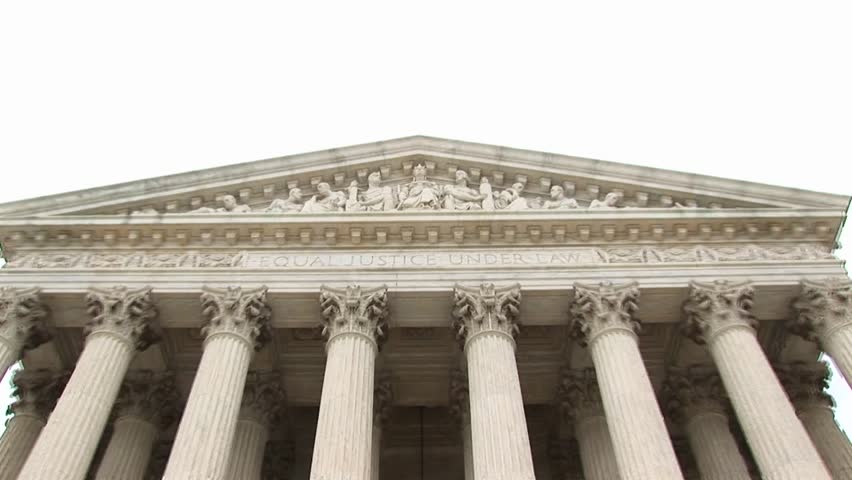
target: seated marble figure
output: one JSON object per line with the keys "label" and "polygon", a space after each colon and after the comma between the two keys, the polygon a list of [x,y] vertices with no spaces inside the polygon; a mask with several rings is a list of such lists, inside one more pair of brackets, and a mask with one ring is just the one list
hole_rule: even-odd
{"label": "seated marble figure", "polygon": [[343,210],[346,200],[345,195],[340,192],[333,192],[329,184],[325,182],[317,183],[317,194],[306,201],[302,209],[302,213],[320,213],[339,212]]}
{"label": "seated marble figure", "polygon": [[297,188],[293,188],[289,191],[287,199],[276,199],[265,209],[262,211],[270,213],[299,213],[304,206],[302,199],[301,189]]}
{"label": "seated marble figure", "polygon": [[417,165],[413,171],[413,180],[410,182],[401,186],[399,193],[399,202],[396,209],[403,210],[437,210],[440,208],[441,196],[441,190],[437,183],[427,179],[426,174],[426,168],[422,165]]}
{"label": "seated marble figure", "polygon": [[201,207],[191,211],[188,213],[247,213],[252,211],[250,206],[242,204],[238,204],[234,196],[230,195],[226,195],[222,197],[223,208]]}
{"label": "seated marble figure", "polygon": [[345,206],[346,211],[390,211],[395,209],[395,203],[391,187],[381,187],[381,174],[378,172],[374,172],[368,176],[368,189],[362,193],[359,193],[357,181],[352,181],[348,189],[348,196]]}

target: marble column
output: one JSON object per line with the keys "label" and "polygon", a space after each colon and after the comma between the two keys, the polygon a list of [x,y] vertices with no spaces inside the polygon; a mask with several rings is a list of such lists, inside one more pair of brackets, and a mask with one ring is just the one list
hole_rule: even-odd
{"label": "marble column", "polygon": [[4,376],[9,367],[20,360],[23,351],[34,348],[49,340],[50,336],[44,326],[44,319],[47,315],[47,311],[39,299],[39,288],[26,288],[0,287],[0,379]]}
{"label": "marble column", "polygon": [[830,371],[825,363],[820,362],[811,364],[801,363],[789,364],[775,367],[780,379],[800,418],[832,476],[836,480],[852,480],[852,445],[846,435],[838,426],[834,417],[834,401],[825,390],[828,386]]}
{"label": "marble column", "polygon": [[226,480],[261,480],[265,449],[270,437],[270,429],[279,423],[280,417],[284,410],[286,398],[278,372],[249,372],[243,396]]}
{"label": "marble column", "polygon": [[686,315],[684,333],[698,343],[707,345],[763,478],[769,480],[792,480],[797,479],[822,480],[831,478],[782,388],[756,338],[757,322],[752,313],[754,291],[749,283],[732,284],[722,280],[709,284],[693,282],[684,309]]}
{"label": "marble column", "polygon": [[0,442],[0,480],[15,480],[46,422],[67,380],[67,375],[59,374],[46,370],[18,370],[13,379],[13,394],[16,399],[8,409],[14,415],[8,422]]}
{"label": "marble column", "polygon": [[108,290],[91,288],[86,298],[89,312],[93,317],[84,328],[86,343],[66,387],[21,472],[18,480],[82,480],[86,474],[130,363],[137,351],[143,350],[160,338],[153,321],[157,315],[151,297],[151,288],[129,289],[120,285]]}
{"label": "marble column", "polygon": [[178,393],[175,386],[173,374],[144,370],[129,373],[122,385],[113,412],[115,418],[112,434],[97,471],[95,480],[143,480],[145,476],[158,433],[175,421],[177,414]]}
{"label": "marble column", "polygon": [[456,285],[454,293],[453,323],[464,346],[468,373],[469,396],[475,478],[479,480],[530,480],[535,478],[533,463],[515,355],[515,335],[518,330],[521,291],[519,285],[497,288],[493,284],[485,283],[474,288]]}
{"label": "marble column", "polygon": [[849,385],[852,386],[852,281],[845,277],[840,278],[829,278],[823,281],[802,281],[802,293],[793,304],[797,314],[789,324],[790,330],[809,340],[817,342],[821,349],[831,357]]}
{"label": "marble column", "polygon": [[639,321],[635,317],[638,306],[639,289],[636,282],[618,286],[607,282],[592,286],[575,284],[575,298],[571,308],[572,318],[571,332],[573,337],[589,347],[593,361],[601,397],[621,478],[626,480],[641,479],[682,479],[682,474],[638,346]]}
{"label": "marble column", "polygon": [[696,461],[701,478],[705,480],[747,480],[751,478],[747,466],[729,426],[729,420],[726,410],[727,400],[721,380],[717,373],[707,368],[696,367],[688,369],[670,369],[664,388],[663,398],[671,419],[682,426],[686,433],[690,448]]}
{"label": "marble column", "polygon": [[574,426],[574,434],[579,446],[579,452],[585,480],[616,480],[620,478],[612,443],[594,369],[586,369],[578,371],[564,371],[562,377],[558,397],[563,417],[571,420]]}
{"label": "marble column", "polygon": [[202,356],[176,435],[163,480],[223,480],[226,475],[248,370],[254,352],[262,347],[272,336],[269,324],[272,313],[266,301],[266,287],[246,289],[239,287],[217,288],[205,287],[200,300],[205,323],[201,331],[205,337]]}
{"label": "marble column", "polygon": [[374,377],[376,358],[379,345],[383,340],[388,312],[386,287],[363,289],[354,284],[341,289],[322,286],[320,304],[323,332],[327,338],[326,351],[327,357],[310,476],[310,480],[371,480]]}
{"label": "marble column", "polygon": [[379,480],[381,459],[383,430],[389,421],[393,402],[393,396],[392,379],[389,371],[382,371],[377,376],[375,381],[374,396],[374,407],[372,437],[372,445],[371,476],[372,480]]}
{"label": "marble column", "polygon": [[458,426],[461,434],[465,475],[465,480],[475,480],[473,457],[472,435],[470,417],[469,391],[467,375],[464,369],[458,368],[451,371],[450,378],[450,411]]}

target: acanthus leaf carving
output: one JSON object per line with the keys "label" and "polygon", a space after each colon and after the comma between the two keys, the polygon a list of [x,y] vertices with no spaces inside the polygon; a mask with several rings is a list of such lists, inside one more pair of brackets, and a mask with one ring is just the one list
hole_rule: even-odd
{"label": "acanthus leaf carving", "polygon": [[157,372],[150,370],[139,370],[128,373],[121,386],[113,411],[114,415],[117,419],[128,416],[137,417],[155,425],[163,430],[173,423],[179,416],[179,395],[175,383],[174,375],[170,372]]}
{"label": "acanthus leaf carving", "polygon": [[26,350],[34,348],[50,340],[50,335],[45,326],[45,320],[49,312],[39,297],[40,289],[35,287],[27,288],[0,287],[0,338],[15,347]]}
{"label": "acanthus leaf carving", "polygon": [[852,280],[845,277],[834,277],[819,281],[801,281],[802,292],[793,304],[796,316],[787,324],[790,331],[809,340],[820,342],[834,331],[845,326],[852,325]]}
{"label": "acanthus leaf carving", "polygon": [[625,330],[637,335],[641,329],[641,322],[636,316],[638,309],[639,289],[636,281],[621,285],[615,285],[610,282],[602,282],[598,285],[592,285],[574,284],[575,297],[571,307],[571,336],[576,339],[583,345],[591,344],[600,334],[613,330]]}
{"label": "acanthus leaf carving", "polygon": [[563,370],[557,394],[561,414],[566,418],[571,418],[578,421],[595,416],[603,416],[603,406],[595,371],[592,367],[580,370]]}
{"label": "acanthus leaf carving", "polygon": [[24,369],[16,372],[12,380],[14,401],[10,404],[7,410],[7,415],[13,414],[17,416],[22,415],[27,415],[46,420],[55,405],[65,386],[69,377],[68,372],[56,372],[45,369]]}
{"label": "acanthus leaf carving", "polygon": [[831,375],[831,371],[825,362],[815,362],[811,363],[801,362],[774,365],[775,371],[791,402],[796,409],[800,411],[815,407],[819,407],[832,409],[835,405],[833,398],[826,392]]}
{"label": "acanthus leaf carving", "polygon": [[465,344],[478,335],[484,333],[499,333],[509,336],[513,341],[519,330],[520,319],[521,289],[519,284],[497,287],[491,283],[484,283],[475,288],[456,284],[454,288],[453,324],[460,342]]}
{"label": "acanthus leaf carving", "polygon": [[755,330],[758,322],[752,312],[754,300],[754,290],[750,282],[734,283],[723,280],[718,280],[711,283],[691,282],[689,296],[683,306],[685,321],[683,325],[683,334],[700,344],[710,343],[715,336],[729,328],[747,328]]}
{"label": "acanthus leaf carving", "polygon": [[92,318],[85,324],[84,333],[87,338],[100,333],[107,333],[112,334],[131,342],[137,350],[142,351],[160,340],[162,336],[159,327],[155,321],[158,313],[151,296],[152,287],[145,287],[133,289],[120,285],[110,289],[90,288],[87,293],[86,298],[88,313]]}
{"label": "acanthus leaf carving", "polygon": [[286,407],[286,393],[283,387],[280,376],[277,372],[266,372],[250,371],[247,376],[242,398],[240,417],[244,419],[250,419],[265,425],[277,425]]}
{"label": "acanthus leaf carving", "polygon": [[229,286],[225,288],[218,288],[205,286],[201,295],[202,311],[205,322],[201,333],[208,339],[215,335],[222,334],[230,334],[235,335],[245,340],[258,350],[270,340],[272,335],[270,324],[272,313],[266,298],[267,287],[245,288],[237,286]]}
{"label": "acanthus leaf carving", "polygon": [[389,313],[386,286],[370,288],[363,288],[357,285],[347,285],[344,289],[325,286],[321,286],[320,305],[323,333],[329,343],[341,334],[357,334],[365,336],[380,346],[386,338],[387,320]]}
{"label": "acanthus leaf carving", "polygon": [[709,367],[696,366],[688,368],[670,368],[661,393],[662,404],[670,417],[680,423],[688,421],[696,415],[708,412],[715,412],[727,415],[728,405],[728,398],[722,380],[716,371]]}

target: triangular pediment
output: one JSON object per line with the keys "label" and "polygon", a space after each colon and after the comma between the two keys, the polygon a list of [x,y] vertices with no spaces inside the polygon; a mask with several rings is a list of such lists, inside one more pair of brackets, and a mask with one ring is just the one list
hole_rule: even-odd
{"label": "triangular pediment", "polygon": [[[197,213],[307,214],[332,212],[441,211],[558,211],[587,210],[591,208],[651,209],[804,208],[846,209],[847,197],[597,160],[418,136],[251,162],[8,203],[0,205],[0,218],[57,216],[174,215]],[[325,183],[332,193],[320,192]],[[376,176],[371,187],[370,174]],[[301,192],[301,200],[292,194]]]}

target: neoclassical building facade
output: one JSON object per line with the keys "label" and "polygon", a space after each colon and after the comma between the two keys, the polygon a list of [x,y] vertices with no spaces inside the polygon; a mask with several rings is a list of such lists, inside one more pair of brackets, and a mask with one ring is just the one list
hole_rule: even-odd
{"label": "neoclassical building facade", "polygon": [[469,480],[852,479],[852,446],[835,421],[821,352],[832,357],[845,380],[852,380],[852,285],[834,252],[849,201],[847,197],[574,157],[425,137],[412,137],[242,164],[0,204],[0,239],[6,264],[0,271],[0,372],[23,360],[14,378],[16,401],[0,444],[0,480]]}

